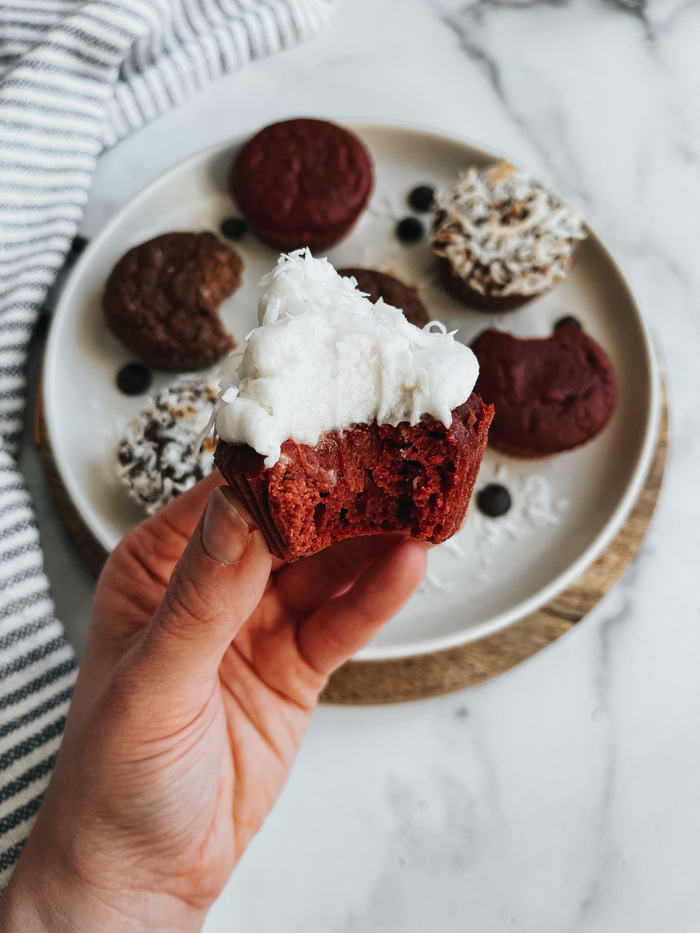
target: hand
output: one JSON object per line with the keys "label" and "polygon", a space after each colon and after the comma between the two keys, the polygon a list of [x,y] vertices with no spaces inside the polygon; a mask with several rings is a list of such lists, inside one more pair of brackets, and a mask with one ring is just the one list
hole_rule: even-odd
{"label": "hand", "polygon": [[408,599],[425,571],[425,547],[414,541],[387,535],[346,541],[289,566],[271,558],[262,535],[228,488],[215,488],[221,477],[216,474],[137,527],[110,556],[97,587],[93,621],[60,753],[39,817],[0,906],[2,930],[197,930],[252,836],[257,832],[280,792],[327,676],[374,636]]}

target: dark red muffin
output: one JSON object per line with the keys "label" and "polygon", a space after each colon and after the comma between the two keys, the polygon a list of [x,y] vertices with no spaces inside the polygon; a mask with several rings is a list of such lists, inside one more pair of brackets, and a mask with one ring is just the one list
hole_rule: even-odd
{"label": "dark red muffin", "polygon": [[418,295],[417,289],[406,284],[394,276],[374,270],[355,267],[348,267],[338,270],[339,276],[356,278],[358,290],[368,295],[371,302],[375,303],[381,298],[385,303],[402,310],[409,322],[418,327],[424,327],[430,320],[426,309]]}
{"label": "dark red muffin", "polygon": [[241,148],[232,166],[229,181],[230,190],[254,232],[268,245],[285,252],[307,246],[314,251],[329,248],[348,233],[367,204],[373,187],[373,170],[371,158],[361,141],[353,134],[338,125],[322,120],[299,118],[268,125]]}
{"label": "dark red muffin", "polygon": [[238,253],[209,232],[172,232],[156,237],[129,250],[115,266],[107,282],[103,296],[103,308],[108,325],[118,339],[148,365],[165,370],[189,370],[208,366],[225,356],[236,344],[225,329],[219,315],[219,304],[240,285],[243,263]]}
{"label": "dark red muffin", "polygon": [[479,362],[480,373],[474,390],[495,406],[497,414],[489,436],[494,447],[513,456],[530,458],[558,453],[582,445],[599,433],[607,423],[614,409],[616,392],[614,375],[610,360],[596,341],[575,326],[566,324],[549,337],[541,339],[521,339],[497,330],[486,330],[479,335],[471,347]]}
{"label": "dark red muffin", "polygon": [[218,442],[214,461],[227,482],[238,492],[262,530],[273,555],[291,561],[316,552],[343,538],[387,532],[401,532],[437,544],[452,536],[462,525],[486,443],[494,408],[473,395],[455,411],[449,430],[439,421],[425,416],[415,427],[405,423],[398,425],[359,424],[340,434],[328,434],[314,448],[286,440],[279,460],[270,470],[263,467],[264,458],[247,445]]}

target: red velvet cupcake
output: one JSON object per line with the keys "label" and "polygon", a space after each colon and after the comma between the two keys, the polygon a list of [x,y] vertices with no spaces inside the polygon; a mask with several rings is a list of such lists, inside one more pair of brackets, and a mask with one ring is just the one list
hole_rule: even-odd
{"label": "red velvet cupcake", "polygon": [[346,236],[367,204],[373,187],[373,170],[371,158],[361,141],[353,134],[338,125],[322,120],[299,118],[268,125],[241,148],[232,166],[229,181],[230,190],[251,227],[261,240],[284,252],[307,246],[314,250],[326,249]]}
{"label": "red velvet cupcake", "polygon": [[480,371],[475,390],[496,407],[497,415],[489,439],[495,448],[513,456],[531,458],[558,453],[580,446],[594,437],[605,427],[614,410],[616,393],[612,365],[600,345],[576,326],[568,324],[560,327],[549,337],[541,339],[520,339],[505,332],[490,330],[483,331],[471,345],[479,363]]}
{"label": "red velvet cupcake", "polygon": [[214,460],[224,477],[243,499],[262,530],[273,554],[290,561],[315,552],[339,539],[384,532],[400,532],[437,544],[456,532],[463,522],[485,446],[494,410],[471,392],[478,372],[473,353],[441,328],[421,330],[410,324],[399,310],[381,302],[375,306],[327,263],[300,252],[280,259],[260,303],[260,326],[250,334],[242,364],[223,389],[216,415],[217,448]]}
{"label": "red velvet cupcake", "polygon": [[433,418],[424,418],[414,426],[404,422],[395,427],[375,423],[356,425],[343,432],[328,433],[313,447],[288,440],[282,444],[280,460],[270,469],[264,468],[264,458],[247,445],[219,442],[214,459],[223,477],[237,491],[264,533],[272,554],[289,561],[311,554],[342,538],[386,532],[400,532],[436,544],[450,538],[463,523],[486,443],[494,407],[484,405],[473,392],[467,401],[454,411],[450,428]]}

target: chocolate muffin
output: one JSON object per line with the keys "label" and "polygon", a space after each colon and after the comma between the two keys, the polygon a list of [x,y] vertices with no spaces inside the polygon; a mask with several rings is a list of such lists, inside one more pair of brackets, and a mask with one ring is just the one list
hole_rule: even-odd
{"label": "chocolate muffin", "polygon": [[308,251],[281,257],[274,271],[263,280],[268,287],[259,304],[261,325],[250,333],[239,370],[224,377],[215,420],[219,440],[214,460],[226,479],[245,501],[265,535],[272,553],[289,561],[311,554],[344,537],[400,531],[437,544],[458,530],[465,516],[494,411],[471,392],[479,370],[473,353],[436,321],[423,330],[409,323],[399,308],[380,302],[373,305],[348,278],[342,278],[326,260],[315,260]]}
{"label": "chocolate muffin", "polygon": [[240,286],[243,263],[237,252],[209,232],[171,232],[147,241],[129,250],[115,266],[107,282],[103,296],[103,308],[108,325],[118,339],[148,365],[165,370],[197,369],[208,366],[225,356],[236,344],[226,331],[219,316],[219,305]]}
{"label": "chocolate muffin", "polygon": [[437,194],[432,242],[440,276],[445,288],[471,308],[488,311],[508,311],[517,308],[551,288],[565,277],[572,263],[576,245],[587,236],[580,212],[564,202],[560,196],[525,172],[502,160],[483,169],[471,168],[462,174],[454,187]]}
{"label": "chocolate muffin", "polygon": [[240,150],[232,165],[229,181],[230,190],[252,229],[261,240],[278,250],[285,252],[306,246],[314,250],[326,249],[346,236],[367,204],[373,187],[373,170],[371,158],[361,141],[353,134],[336,124],[321,120],[298,118],[272,124],[260,131]]}
{"label": "chocolate muffin", "polygon": [[394,276],[374,270],[355,267],[348,267],[338,270],[338,274],[343,277],[351,277],[356,280],[358,290],[366,294],[372,303],[376,303],[380,298],[386,303],[402,310],[408,321],[418,327],[424,327],[430,320],[426,309],[418,295],[417,289],[404,283]]}
{"label": "chocolate muffin", "polygon": [[194,374],[182,378],[160,392],[146,409],[127,427],[117,452],[119,476],[132,498],[151,515],[172,499],[188,489],[213,470],[214,441],[208,438],[200,446],[199,440],[211,417],[218,394],[218,385],[212,380]]}
{"label": "chocolate muffin", "polygon": [[614,374],[610,361],[598,343],[576,326],[565,324],[547,338],[521,339],[497,330],[485,330],[473,341],[472,348],[479,362],[480,371],[475,390],[488,402],[495,406],[496,416],[488,438],[495,448],[513,456],[528,458],[550,455],[580,446],[598,434],[606,425],[614,410],[616,394]]}

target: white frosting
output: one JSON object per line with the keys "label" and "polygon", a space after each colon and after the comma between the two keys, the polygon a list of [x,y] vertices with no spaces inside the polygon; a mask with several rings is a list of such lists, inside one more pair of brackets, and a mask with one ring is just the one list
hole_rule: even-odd
{"label": "white frosting", "polygon": [[582,214],[528,174],[503,161],[482,169],[473,167],[462,173],[456,186],[436,196],[437,225],[432,237],[435,253],[447,259],[455,272],[476,292],[486,295],[536,295],[563,279],[568,271],[577,241],[586,238]]}
{"label": "white frosting", "polygon": [[479,373],[475,354],[435,321],[420,330],[408,322],[401,311],[379,300],[375,305],[357,289],[354,278],[341,278],[327,259],[315,259],[307,249],[281,256],[275,268],[260,282],[267,287],[259,302],[259,326],[248,335],[241,365],[221,381],[221,392],[215,416],[216,431],[223,440],[248,444],[264,457],[267,469],[279,461],[281,444],[288,439],[314,447],[327,432],[342,431],[358,423],[416,424],[424,414],[451,425],[452,410],[468,400]]}

